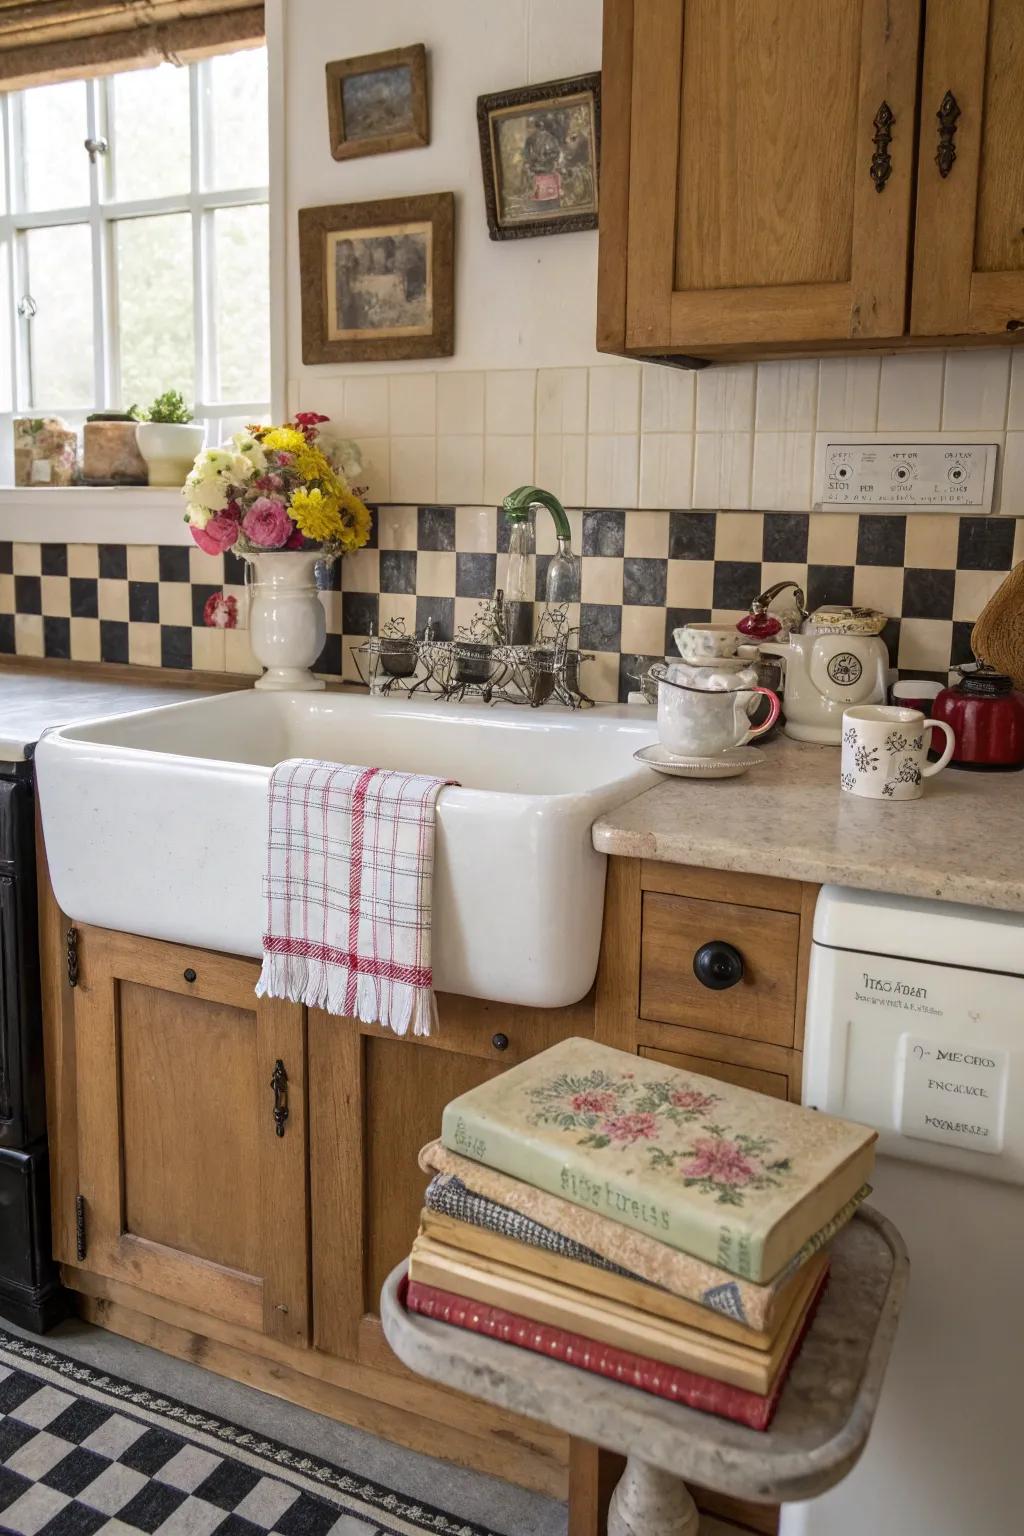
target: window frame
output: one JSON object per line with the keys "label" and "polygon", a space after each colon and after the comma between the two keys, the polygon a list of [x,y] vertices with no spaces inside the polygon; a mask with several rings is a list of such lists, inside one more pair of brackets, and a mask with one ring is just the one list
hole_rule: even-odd
{"label": "window frame", "polygon": [[[8,369],[10,409],[0,410],[0,483],[13,483],[12,421],[17,417],[59,415],[78,426],[91,411],[121,408],[115,225],[121,220],[163,214],[189,214],[191,225],[193,300],[194,418],[214,428],[219,420],[242,417],[257,419],[270,411],[269,399],[213,400],[217,378],[215,214],[220,210],[264,204],[269,209],[269,184],[215,190],[207,185],[213,165],[212,68],[216,54],[176,66],[189,71],[190,186],[183,193],[143,199],[118,199],[113,193],[112,158],[98,153],[89,160],[89,203],[36,212],[26,210],[23,91],[0,92],[0,128],[3,138],[4,209],[0,212],[0,251],[6,251],[6,278],[0,298],[9,311],[8,357],[0,356],[0,368]],[[80,406],[31,398],[31,317],[18,314],[21,297],[29,293],[27,234],[33,230],[73,224],[86,224],[90,231],[93,297],[93,402]],[[88,137],[110,139],[112,74],[85,78]],[[268,315],[268,346],[273,325]]]}

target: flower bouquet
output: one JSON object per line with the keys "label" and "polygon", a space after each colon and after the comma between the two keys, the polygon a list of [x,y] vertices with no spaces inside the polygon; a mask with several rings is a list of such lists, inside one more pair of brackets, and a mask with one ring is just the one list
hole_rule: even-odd
{"label": "flower bouquet", "polygon": [[318,442],[320,425],[329,418],[313,413],[300,413],[292,424],[251,428],[235,434],[227,444],[199,452],[182,490],[188,507],[186,518],[196,544],[207,553],[217,555],[229,549],[246,558],[272,551],[316,551],[322,561],[365,546],[370,534],[370,512],[350,484],[345,471],[359,473],[359,456],[354,444],[342,443],[332,458]]}

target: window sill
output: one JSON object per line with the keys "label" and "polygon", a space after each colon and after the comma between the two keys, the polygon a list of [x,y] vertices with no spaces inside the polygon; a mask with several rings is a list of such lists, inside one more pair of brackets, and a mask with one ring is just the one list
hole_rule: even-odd
{"label": "window sill", "polygon": [[42,543],[92,543],[188,545],[193,541],[183,518],[184,505],[180,490],[173,488],[138,486],[100,487],[42,487],[0,486],[0,541]]}

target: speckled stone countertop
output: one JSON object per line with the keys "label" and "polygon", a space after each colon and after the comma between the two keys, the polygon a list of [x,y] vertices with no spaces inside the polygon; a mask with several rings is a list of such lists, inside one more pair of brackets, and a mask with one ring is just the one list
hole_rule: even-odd
{"label": "speckled stone countertop", "polygon": [[31,756],[35,743],[47,728],[174,703],[203,696],[202,689],[97,678],[93,676],[49,675],[41,670],[20,670],[5,666],[0,669],[0,761],[17,762]]}
{"label": "speckled stone countertop", "polygon": [[798,743],[782,737],[764,747],[765,762],[739,778],[714,781],[665,778],[663,783],[596,821],[593,831],[594,846],[603,853],[756,874],[763,874],[1024,912],[1024,772],[988,774],[949,769],[926,781],[921,799],[894,804],[864,799],[839,790],[839,748]]}

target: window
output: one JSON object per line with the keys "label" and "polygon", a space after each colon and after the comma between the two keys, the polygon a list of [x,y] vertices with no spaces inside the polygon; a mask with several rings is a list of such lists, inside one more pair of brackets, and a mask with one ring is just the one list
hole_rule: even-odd
{"label": "window", "polygon": [[0,481],[12,481],[11,419],[16,415],[58,414],[77,428],[92,410],[145,406],[167,388],[180,389],[215,442],[247,420],[268,418],[270,393],[269,318],[267,73],[266,50],[262,48],[91,79],[43,86],[1,96],[3,158],[0,177]]}

